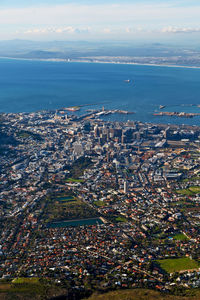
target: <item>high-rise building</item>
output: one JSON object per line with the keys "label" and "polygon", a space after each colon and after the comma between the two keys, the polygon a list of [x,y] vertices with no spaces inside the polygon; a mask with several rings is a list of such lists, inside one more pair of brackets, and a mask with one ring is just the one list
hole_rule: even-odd
{"label": "high-rise building", "polygon": [[81,143],[77,142],[74,142],[73,145],[74,150],[74,154],[77,156],[80,156],[84,154],[84,151]]}
{"label": "high-rise building", "polygon": [[126,181],[124,181],[124,193],[126,194],[128,191],[128,182]]}
{"label": "high-rise building", "polygon": [[98,125],[95,125],[94,128],[94,136],[97,137],[99,136],[99,132]]}

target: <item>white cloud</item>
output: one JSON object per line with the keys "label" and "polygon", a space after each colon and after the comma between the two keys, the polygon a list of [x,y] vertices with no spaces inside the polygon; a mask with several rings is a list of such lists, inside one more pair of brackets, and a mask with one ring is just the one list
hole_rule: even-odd
{"label": "white cloud", "polygon": [[104,28],[103,31],[105,33],[111,33],[111,29],[109,28]]}
{"label": "white cloud", "polygon": [[126,27],[125,30],[126,33],[131,33],[129,34],[133,33],[144,32],[149,32],[149,31],[147,28],[146,30],[141,26],[137,26],[135,27]]}
{"label": "white cloud", "polygon": [[82,28],[78,28],[71,26],[67,26],[65,27],[57,27],[39,28],[34,28],[23,31],[24,32],[17,31],[18,33],[29,34],[48,34],[52,33],[57,34],[63,34],[65,33],[70,34],[89,33],[91,29],[88,27]]}
{"label": "white cloud", "polygon": [[[164,1],[159,3],[148,4],[147,0],[145,4],[138,1],[137,2],[118,4],[114,5],[109,2],[100,4],[83,4],[71,3],[63,5],[44,5],[21,8],[0,9],[0,39],[3,35],[7,39],[16,36],[22,38],[28,38],[28,36],[38,38],[53,38],[53,37],[70,35],[70,37],[78,38],[78,36],[86,38],[113,38],[118,39],[128,37],[128,38],[145,36],[149,38],[151,34],[155,36],[168,33],[198,32],[198,29],[194,30],[199,23],[200,9],[200,4],[195,6],[180,6],[179,0],[175,0],[175,2]],[[174,27],[170,27],[171,23]]]}
{"label": "white cloud", "polygon": [[129,23],[138,23],[146,25],[147,27],[160,23],[167,26],[169,23],[178,24],[176,22],[181,21],[181,24],[197,21],[199,20],[200,10],[200,5],[191,7],[178,7],[175,5],[171,6],[167,3],[155,4],[142,4],[138,3],[132,4],[114,5],[107,3],[109,4],[101,4],[85,5],[71,4],[61,5],[32,7],[11,9],[0,9],[0,24],[19,25],[28,25],[32,24],[47,25],[62,25],[67,23],[76,26],[83,25],[88,26],[88,24],[103,24],[104,27],[109,24],[115,25],[122,23],[127,23],[127,28]]}
{"label": "white cloud", "polygon": [[160,31],[163,33],[195,33],[200,32],[200,27],[198,28],[182,27],[177,27],[169,26],[164,28]]}
{"label": "white cloud", "polygon": [[125,29],[126,33],[131,33],[132,32],[132,28],[128,27]]}

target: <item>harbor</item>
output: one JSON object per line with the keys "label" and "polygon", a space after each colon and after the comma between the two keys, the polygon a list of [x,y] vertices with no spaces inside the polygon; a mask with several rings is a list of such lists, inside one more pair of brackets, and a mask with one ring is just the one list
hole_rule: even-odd
{"label": "harbor", "polygon": [[105,110],[103,107],[102,110],[98,110],[94,111],[91,112],[91,109],[89,113],[83,116],[82,115],[82,119],[86,120],[87,119],[96,119],[100,117],[109,115],[114,114],[126,114],[124,115],[133,114],[136,112],[132,112],[125,110],[121,110],[117,109],[111,110]]}
{"label": "harbor", "polygon": [[200,113],[194,113],[178,112],[159,112],[157,113],[153,113],[154,116],[164,116],[177,117],[192,118],[196,116],[200,116]]}

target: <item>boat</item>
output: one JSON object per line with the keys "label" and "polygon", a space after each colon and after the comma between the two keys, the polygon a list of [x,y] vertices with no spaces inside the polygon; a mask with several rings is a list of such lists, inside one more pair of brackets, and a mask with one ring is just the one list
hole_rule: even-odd
{"label": "boat", "polygon": [[129,79],[126,80],[124,80],[124,82],[129,83],[132,81]]}
{"label": "boat", "polygon": [[160,105],[159,108],[161,109],[165,108],[165,105]]}
{"label": "boat", "polygon": [[78,106],[74,106],[76,107],[69,107],[65,108],[65,110],[75,112],[75,111],[79,111],[80,109],[80,107]]}

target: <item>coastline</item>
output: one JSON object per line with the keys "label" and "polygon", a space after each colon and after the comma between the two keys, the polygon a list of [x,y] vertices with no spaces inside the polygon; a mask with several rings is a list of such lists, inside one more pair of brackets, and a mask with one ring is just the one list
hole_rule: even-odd
{"label": "coastline", "polygon": [[[61,109],[67,107],[79,106],[86,103],[98,105],[109,102],[105,109],[112,109],[129,110],[135,112],[134,116],[124,115],[117,115],[105,116],[101,119],[109,121],[116,121],[133,120],[152,123],[160,123],[197,125],[200,117],[192,118],[173,118],[166,116],[161,120],[159,115],[158,117],[152,115],[160,105],[179,104],[184,105],[194,103],[199,104],[198,98],[199,88],[199,71],[192,71],[185,69],[178,69],[162,68],[162,66],[153,68],[151,63],[148,67],[144,66],[128,67],[128,64],[140,65],[135,63],[125,63],[124,66],[114,66],[114,64],[124,63],[114,61],[104,62],[98,62],[94,61],[90,62],[81,60],[71,61],[67,64],[68,60],[60,59],[31,59],[14,57],[10,58],[1,57],[1,63],[2,69],[5,69],[5,78],[3,82],[12,82],[13,86],[18,86],[18,81],[14,78],[19,69],[24,70],[24,74],[29,74],[32,68],[36,73],[25,78],[21,71],[21,85],[16,94],[10,93],[7,98],[12,105],[8,106],[7,102],[4,98],[7,92],[7,86],[3,87],[1,93],[1,112],[18,112],[33,112],[43,110],[48,110]],[[48,68],[61,74],[67,71],[66,76],[63,80],[56,80],[53,72],[48,76]],[[155,74],[157,81],[163,83],[159,91],[154,89],[155,78],[151,78],[151,74]],[[95,71],[101,69],[106,73],[102,75],[97,75],[97,80],[89,80]],[[168,89],[166,85],[169,76],[172,87],[169,92],[169,96],[175,101],[168,101]],[[90,76],[86,83],[82,77],[76,77],[80,70],[85,74]],[[190,77],[187,87],[182,93],[182,78],[184,80]],[[178,111],[191,112],[196,112],[196,107],[178,109]],[[96,95],[96,86],[101,91],[103,83],[108,91],[103,91],[101,95]],[[150,78],[144,82],[143,78],[143,73],[149,75],[150,70]],[[84,88],[91,85],[91,81],[95,84],[89,92]],[[33,83],[42,91],[41,95],[37,92],[37,88],[32,89]],[[174,76],[178,80],[179,92],[177,90],[177,83],[173,81]],[[46,91],[46,86],[42,86],[44,81],[51,88]],[[128,84],[124,82],[131,77],[132,84]],[[25,99],[32,95],[28,105]],[[142,74],[140,81],[137,77],[138,72]],[[49,78],[54,80],[54,84],[50,85]],[[112,75],[113,71],[117,73],[117,77]],[[194,86],[190,81],[194,77]],[[194,89],[194,96],[189,92]],[[79,89],[84,91],[80,96]],[[163,75],[167,74],[167,79],[159,74]],[[23,83],[27,83],[25,90]],[[60,63],[51,63],[51,61],[60,62]],[[141,99],[144,105],[139,104]],[[60,87],[57,93],[57,86]],[[27,59],[27,63],[22,61]],[[98,67],[97,63],[102,63]],[[83,114],[79,112],[78,116]],[[165,91],[164,95],[161,90]],[[173,111],[173,108],[168,109]],[[39,76],[37,79],[35,75]]]}
{"label": "coastline", "polygon": [[100,64],[110,64],[127,65],[146,66],[155,67],[159,67],[176,68],[195,69],[200,69],[200,66],[189,66],[185,65],[167,64],[156,64],[144,63],[130,62],[110,61],[101,61],[95,60],[95,61],[75,59],[70,60],[66,59],[60,59],[52,58],[48,59],[42,58],[24,58],[10,57],[0,56],[0,60],[3,59],[13,60],[26,61],[35,61],[50,62],[54,62],[77,63],[81,63]]}

